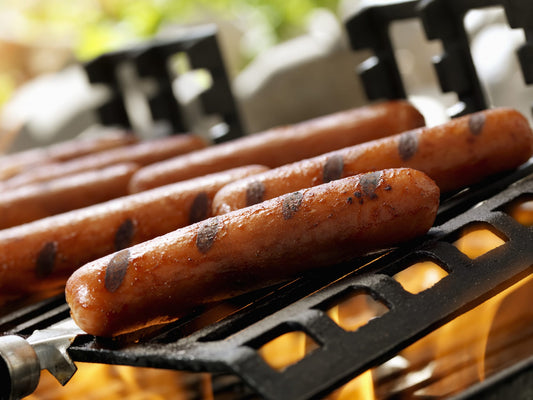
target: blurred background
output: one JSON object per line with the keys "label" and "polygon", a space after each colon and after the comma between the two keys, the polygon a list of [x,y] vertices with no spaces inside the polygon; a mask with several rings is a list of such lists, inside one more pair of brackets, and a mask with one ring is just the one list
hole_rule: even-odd
{"label": "blurred background", "polygon": [[[93,110],[103,97],[88,83],[82,64],[102,54],[157,38],[178,37],[192,27],[205,24],[214,24],[218,30],[218,39],[245,133],[253,133],[275,126],[299,121],[366,103],[366,99],[357,77],[356,66],[372,54],[351,51],[345,35],[343,21],[362,7],[387,1],[367,0],[25,0],[0,0],[0,152],[6,153],[51,143],[98,130],[98,120]],[[413,100],[426,110],[432,124],[446,120],[445,109],[456,101],[453,95],[440,95],[429,59],[441,51],[440,44],[425,41],[421,25],[411,21],[390,28],[398,50],[397,57]],[[472,13],[466,21],[472,32],[475,55],[483,59],[482,67],[486,85],[502,92],[502,81],[508,89],[510,80],[523,86],[516,58],[512,54],[523,37],[523,33],[508,29],[502,10],[490,10],[482,14]],[[141,124],[137,127],[140,134],[148,137],[155,134],[153,127]],[[516,90],[509,90],[510,95],[500,100],[505,104],[517,97]],[[492,51],[495,38],[500,52]]]}

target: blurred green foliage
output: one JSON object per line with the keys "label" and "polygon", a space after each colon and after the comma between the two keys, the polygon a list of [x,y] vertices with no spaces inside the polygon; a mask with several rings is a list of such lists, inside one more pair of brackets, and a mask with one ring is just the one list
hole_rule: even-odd
{"label": "blurred green foliage", "polygon": [[[0,11],[14,21],[15,31],[8,34],[9,39],[36,46],[53,44],[71,49],[75,57],[83,61],[132,43],[152,37],[167,25],[182,26],[207,22],[226,21],[232,22],[242,30],[247,39],[237,45],[242,55],[241,68],[257,55],[269,46],[299,35],[305,31],[308,16],[318,8],[324,8],[337,13],[340,0],[21,0],[0,0]],[[17,86],[13,71],[0,71],[0,107],[7,101]]]}
{"label": "blurred green foliage", "polygon": [[283,41],[302,32],[308,15],[316,8],[325,8],[336,12],[340,0],[30,0],[26,1],[14,0],[2,0],[20,10],[36,28],[44,26],[52,27],[54,31],[70,35],[75,53],[80,59],[88,59],[132,41],[150,37],[157,33],[162,26],[169,23],[184,24],[199,22],[203,16],[222,19],[244,21],[250,13],[250,9],[260,14],[275,42]]}

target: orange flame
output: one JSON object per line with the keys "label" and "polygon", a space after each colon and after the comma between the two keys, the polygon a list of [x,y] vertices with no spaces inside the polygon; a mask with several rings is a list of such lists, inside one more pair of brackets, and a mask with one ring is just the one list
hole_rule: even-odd
{"label": "orange flame", "polygon": [[[367,323],[375,314],[368,308],[363,306],[361,303],[362,296],[356,296],[351,297],[348,301],[349,303],[344,302],[344,308],[342,303],[332,308],[327,312],[331,319],[342,327],[353,331]],[[325,400],[351,400],[355,399],[366,400],[375,400],[373,379],[371,370],[368,370],[350,381],[329,395]]]}
{"label": "orange flame", "polygon": [[90,400],[104,399],[109,400],[164,400],[168,399],[185,400],[192,398],[191,394],[204,400],[213,400],[210,378],[209,374],[195,374],[169,370],[123,366],[83,363],[77,363],[78,370],[65,387],[61,386],[53,376],[45,370],[41,374],[41,379],[37,390],[25,399],[30,400],[65,400],[69,399]]}

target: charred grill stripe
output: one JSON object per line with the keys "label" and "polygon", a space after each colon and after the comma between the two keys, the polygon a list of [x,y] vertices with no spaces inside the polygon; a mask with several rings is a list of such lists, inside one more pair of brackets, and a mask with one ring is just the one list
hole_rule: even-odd
{"label": "charred grill stripe", "polygon": [[471,115],[468,120],[468,126],[470,131],[473,135],[478,136],[482,131],[485,124],[486,118],[485,114],[483,113],[477,113]]}
{"label": "charred grill stripe", "polygon": [[209,197],[206,192],[200,192],[194,199],[189,212],[189,220],[190,224],[204,220],[209,217],[210,201]]}
{"label": "charred grill stripe", "polygon": [[118,251],[128,247],[132,245],[133,238],[135,231],[135,225],[132,219],[128,218],[119,226],[115,235],[114,242],[115,250]]}
{"label": "charred grill stripe", "polygon": [[326,183],[341,178],[344,166],[344,163],[342,155],[337,154],[327,158],[323,168],[323,182]]}
{"label": "charred grill stripe", "polygon": [[265,187],[262,181],[254,180],[248,184],[246,188],[246,205],[249,206],[262,202],[265,190]]}
{"label": "charred grill stripe", "polygon": [[129,263],[130,252],[127,248],[116,253],[111,259],[106,269],[105,276],[105,288],[110,292],[115,292],[121,285],[125,277]]}
{"label": "charred grill stripe", "polygon": [[282,206],[282,214],[284,219],[287,220],[292,218],[294,214],[298,211],[302,203],[303,195],[301,192],[294,192],[284,196]]}
{"label": "charred grill stripe", "polygon": [[360,182],[361,188],[364,195],[371,199],[377,198],[375,191],[381,182],[382,176],[382,171],[376,171],[362,175]]}
{"label": "charred grill stripe", "polygon": [[205,254],[209,251],[213,244],[216,238],[216,236],[220,228],[220,222],[217,216],[209,219],[200,225],[197,234],[196,242],[196,246],[200,252]]}
{"label": "charred grill stripe", "polygon": [[411,132],[406,132],[400,135],[399,140],[398,147],[398,151],[400,156],[403,161],[406,161],[413,157],[416,152],[418,148],[418,134],[413,131],[409,131]]}
{"label": "charred grill stripe", "polygon": [[47,242],[38,254],[36,261],[36,266],[35,270],[37,278],[41,279],[47,277],[52,273],[54,266],[57,253],[57,242]]}

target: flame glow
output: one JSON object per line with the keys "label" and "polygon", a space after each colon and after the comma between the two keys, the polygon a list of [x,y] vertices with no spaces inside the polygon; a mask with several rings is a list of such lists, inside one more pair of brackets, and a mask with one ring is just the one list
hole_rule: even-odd
{"label": "flame glow", "polygon": [[69,399],[90,400],[165,400],[169,399],[184,400],[195,398],[205,400],[213,400],[210,378],[209,374],[193,374],[176,371],[124,366],[84,363],[76,363],[78,370],[66,386],[62,387],[48,371],[41,372],[41,379],[37,390],[31,395],[24,399],[29,400],[65,400]]}
{"label": "flame glow", "polygon": [[[305,345],[308,342],[313,342],[303,331],[293,331],[284,334],[268,342],[259,349],[259,353],[269,366],[280,371],[304,358],[311,349]],[[316,342],[315,345],[310,345],[310,347],[316,347]]]}

